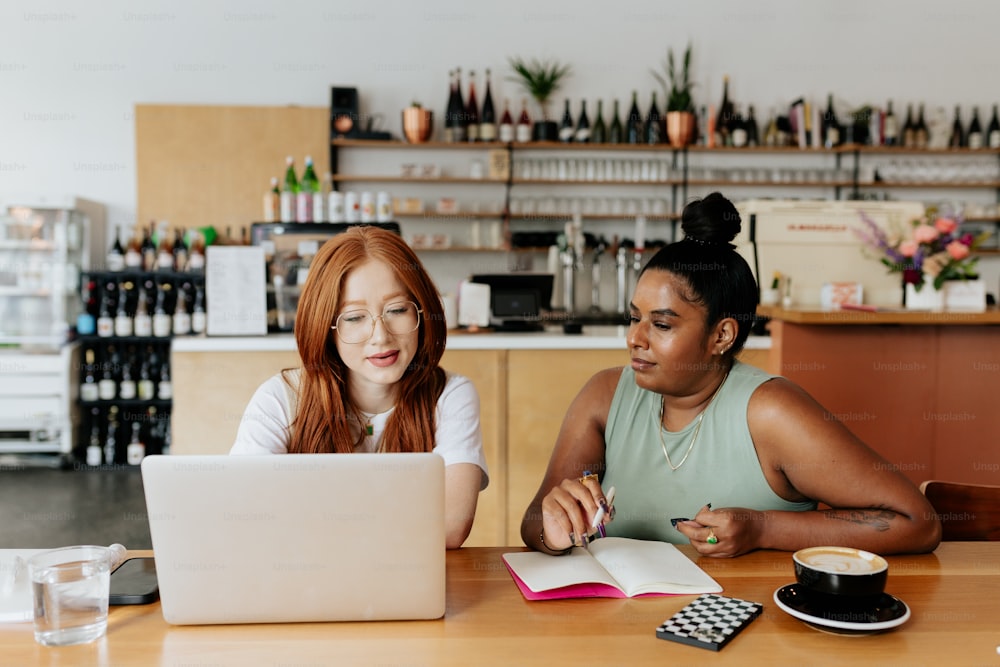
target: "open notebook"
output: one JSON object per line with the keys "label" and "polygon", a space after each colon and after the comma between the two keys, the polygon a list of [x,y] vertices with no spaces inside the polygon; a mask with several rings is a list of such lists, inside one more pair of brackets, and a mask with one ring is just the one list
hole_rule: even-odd
{"label": "open notebook", "polygon": [[247,456],[203,455],[147,456],[142,462],[142,474],[164,619],[172,624],[192,624],[441,618],[445,607],[444,463],[442,457],[431,453],[377,454],[310,454]]}
{"label": "open notebook", "polygon": [[538,552],[515,552],[503,554],[503,559],[515,582],[527,600],[540,600],[583,597],[629,597],[655,595],[717,593],[723,590],[720,585],[671,543],[616,537],[593,540],[587,550],[578,546],[565,556],[558,557]]}

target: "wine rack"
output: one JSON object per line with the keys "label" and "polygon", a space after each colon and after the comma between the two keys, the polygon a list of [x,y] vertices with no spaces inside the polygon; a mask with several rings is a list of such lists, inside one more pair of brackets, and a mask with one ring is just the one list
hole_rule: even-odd
{"label": "wine rack", "polygon": [[79,389],[76,402],[80,417],[73,457],[77,463],[92,466],[138,465],[143,455],[167,453],[170,445],[170,422],[173,396],[170,365],[171,340],[176,336],[203,333],[206,308],[203,273],[124,270],[88,272],[81,275],[81,295],[84,305],[82,333],[78,334],[79,352],[74,370]]}

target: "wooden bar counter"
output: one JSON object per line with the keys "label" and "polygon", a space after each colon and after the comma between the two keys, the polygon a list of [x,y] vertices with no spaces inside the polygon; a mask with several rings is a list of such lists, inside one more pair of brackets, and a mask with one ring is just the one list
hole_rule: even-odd
{"label": "wooden bar counter", "polygon": [[1000,484],[1000,314],[995,307],[982,313],[881,310],[875,312],[802,310],[760,307],[760,314],[770,318],[771,350],[769,371],[785,376],[805,388],[837,418],[915,482],[933,478],[981,484]]}
{"label": "wooden bar counter", "polygon": [[159,605],[111,607],[107,636],[91,644],[49,649],[34,642],[31,623],[0,624],[0,665],[158,665],[164,667],[187,665],[240,666],[275,665],[497,665],[578,666],[601,665],[995,665],[1000,641],[1000,607],[991,591],[1000,590],[1000,543],[945,542],[933,554],[889,557],[890,569],[886,591],[908,604],[912,615],[902,626],[885,632],[861,636],[842,636],[820,631],[786,614],[772,601],[775,590],[794,581],[790,552],[759,551],[734,559],[700,558],[687,545],[680,548],[724,587],[724,595],[763,603],[763,613],[719,653],[657,639],[654,631],[659,624],[694,598],[690,595],[625,599],[579,599],[531,602],[524,600],[501,561],[502,547],[460,549],[447,554],[447,605],[445,619],[430,621],[193,626],[171,626],[164,622]]}

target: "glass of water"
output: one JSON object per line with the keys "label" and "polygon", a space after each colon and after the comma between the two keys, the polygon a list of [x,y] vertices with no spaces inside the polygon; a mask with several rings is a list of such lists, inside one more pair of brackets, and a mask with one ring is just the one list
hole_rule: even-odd
{"label": "glass of water", "polygon": [[107,547],[97,546],[73,546],[43,552],[35,555],[28,562],[34,602],[34,632],[36,641],[47,646],[59,646],[84,643],[98,639],[106,634],[109,597],[110,571],[115,552]]}

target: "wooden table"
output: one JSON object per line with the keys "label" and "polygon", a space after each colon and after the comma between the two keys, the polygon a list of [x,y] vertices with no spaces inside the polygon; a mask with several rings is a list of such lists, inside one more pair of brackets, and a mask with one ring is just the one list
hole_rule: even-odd
{"label": "wooden table", "polygon": [[[530,602],[524,600],[501,562],[501,554],[516,549],[500,547],[462,549],[448,554],[446,619],[433,621],[215,626],[170,626],[163,621],[159,605],[112,607],[107,636],[92,644],[48,649],[35,643],[30,624],[0,624],[0,665],[232,665],[242,667],[260,665],[537,665],[546,667],[590,665],[693,665],[716,664],[819,665],[827,664],[930,665],[997,665],[1000,641],[1000,543],[954,543],[944,543],[934,554],[891,557],[887,591],[907,602],[913,615],[905,625],[885,633],[863,636],[840,636],[819,631],[784,613],[772,602],[774,590],[794,580],[789,552],[760,551],[735,559],[696,559],[725,589],[723,594],[764,603],[764,613],[719,653],[656,639],[656,626],[694,598],[685,596],[627,599],[585,599]],[[681,549],[692,558],[695,554],[687,545]]]}

